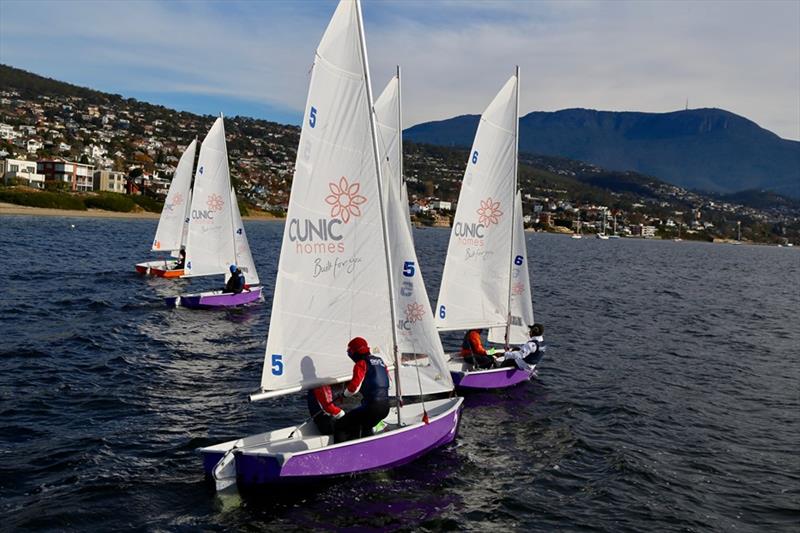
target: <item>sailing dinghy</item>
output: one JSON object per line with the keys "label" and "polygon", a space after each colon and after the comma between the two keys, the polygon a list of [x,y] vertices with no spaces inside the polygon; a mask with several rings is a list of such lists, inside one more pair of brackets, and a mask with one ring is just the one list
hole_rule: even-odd
{"label": "sailing dinghy", "polygon": [[194,308],[216,308],[236,306],[253,302],[261,298],[261,288],[241,218],[235,193],[230,182],[223,118],[220,116],[215,122],[201,145],[190,212],[186,245],[186,262],[183,278],[225,274],[225,282],[231,277],[230,266],[237,265],[244,275],[246,286],[241,293],[228,293],[217,290],[166,298],[167,305]]}
{"label": "sailing dinghy", "polygon": [[[513,298],[515,268],[525,264],[524,237],[521,233],[521,213],[517,224],[517,172],[518,149],[519,67],[481,116],[463,180],[448,248],[436,310],[436,324],[439,331],[464,331],[474,329],[503,330],[504,345],[508,346],[515,321],[528,318],[514,315]],[[454,383],[461,389],[491,389],[512,386],[530,379],[531,373],[517,368],[474,369],[458,354],[453,354],[448,362]],[[512,244],[521,242],[521,247]]]}
{"label": "sailing dinghy", "polygon": [[191,200],[191,181],[196,149],[196,140],[193,140],[185,150],[178,163],[166,197],[152,246],[152,251],[171,251],[172,258],[139,263],[135,267],[136,272],[141,274],[167,278],[178,278],[184,274],[184,268],[177,268],[177,258],[185,243]]}
{"label": "sailing dinghy", "polygon": [[[395,369],[396,393],[404,386],[397,363],[400,355],[394,294],[395,274],[390,249],[393,240],[411,236],[409,232],[389,230],[388,194],[382,192],[382,168],[359,1],[341,0],[318,47],[313,66],[277,274],[260,391],[250,396],[255,401],[349,380],[353,365],[344,352],[350,338],[364,336]],[[463,400],[457,397],[393,407],[380,430],[371,436],[334,444],[332,436],[320,434],[312,421],[199,449],[206,473],[215,480],[218,491],[235,484],[242,486],[310,481],[393,467],[409,462],[455,439]],[[425,355],[443,368],[444,362],[435,349]],[[432,319],[430,313],[423,313],[414,325]],[[453,389],[448,375],[441,376],[446,388]]]}

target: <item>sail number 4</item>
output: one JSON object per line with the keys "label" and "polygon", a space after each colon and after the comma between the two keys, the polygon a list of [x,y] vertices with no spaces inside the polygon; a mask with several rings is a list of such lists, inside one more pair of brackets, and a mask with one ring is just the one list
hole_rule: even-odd
{"label": "sail number 4", "polygon": [[279,376],[283,374],[284,369],[284,365],[282,359],[282,354],[272,354],[272,361],[271,370],[273,375]]}

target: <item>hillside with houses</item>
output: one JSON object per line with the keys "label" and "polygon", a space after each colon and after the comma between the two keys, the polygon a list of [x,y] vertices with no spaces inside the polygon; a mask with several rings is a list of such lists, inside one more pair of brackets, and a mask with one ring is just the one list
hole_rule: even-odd
{"label": "hillside with houses", "polygon": [[[18,186],[76,194],[112,193],[163,198],[184,147],[195,138],[202,139],[216,117],[189,113],[55,81],[0,64],[0,172],[5,186]],[[614,232],[625,235],[693,238],[705,240],[740,238],[760,242],[800,242],[800,202],[769,193],[753,191],[726,196],[691,191],[635,172],[612,172],[591,164],[567,159],[521,153],[519,182],[524,200],[526,225],[552,231]],[[287,207],[300,128],[236,115],[225,120],[231,175],[239,196],[251,207],[281,215]],[[448,225],[455,209],[468,151],[408,142],[404,146],[404,167],[413,217],[421,224]]]}

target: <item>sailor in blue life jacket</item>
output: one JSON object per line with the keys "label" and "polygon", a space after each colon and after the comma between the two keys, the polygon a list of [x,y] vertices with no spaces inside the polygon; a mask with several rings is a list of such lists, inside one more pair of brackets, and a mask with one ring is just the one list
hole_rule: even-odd
{"label": "sailor in blue life jacket", "polygon": [[507,351],[501,356],[497,358],[497,362],[503,367],[517,367],[523,370],[531,372],[541,359],[546,348],[543,337],[544,325],[537,323],[529,327],[529,340],[517,350],[513,351]]}
{"label": "sailor in blue life jacket", "polygon": [[344,417],[346,413],[343,409],[334,403],[341,394],[334,394],[332,387],[329,385],[324,385],[308,391],[307,402],[310,415],[321,434],[326,435],[330,435],[334,434],[335,421]]}
{"label": "sailor in blue life jacket", "polygon": [[230,268],[231,276],[228,280],[223,291],[225,293],[233,293],[237,294],[242,292],[245,287],[245,280],[244,275],[236,265],[231,265]]}
{"label": "sailor in blue life jacket", "polygon": [[366,340],[360,337],[355,337],[348,343],[347,354],[354,361],[353,376],[346,386],[344,392],[344,397],[350,397],[360,392],[362,396],[361,404],[356,408],[346,413],[344,417],[336,421],[335,426],[334,438],[336,443],[373,435],[373,427],[387,416],[390,409],[388,397],[389,383],[388,369],[381,358],[372,354]]}

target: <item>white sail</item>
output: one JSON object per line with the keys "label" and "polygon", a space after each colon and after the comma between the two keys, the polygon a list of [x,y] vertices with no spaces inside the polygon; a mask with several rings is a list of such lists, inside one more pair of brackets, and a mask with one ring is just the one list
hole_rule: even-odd
{"label": "white sail", "polygon": [[516,161],[517,76],[513,75],[507,82],[481,116],[462,184],[448,249],[435,315],[437,327],[443,330],[460,330],[505,325],[508,317],[509,262],[511,251],[512,223],[512,205],[514,201]]}
{"label": "white sail", "polygon": [[400,177],[401,167],[400,137],[401,129],[399,107],[399,78],[394,76],[374,105],[381,149],[382,175],[385,185],[384,190],[387,195],[387,222],[389,234],[391,268],[395,282],[394,286],[396,326],[400,363],[401,392],[404,396],[445,392],[453,389],[452,379],[446,366],[444,351],[434,321],[420,266],[414,249],[406,203],[404,209],[405,187]]}
{"label": "white sail", "polygon": [[[534,324],[534,318],[524,229],[522,207],[521,194],[518,190],[516,197],[516,208],[514,212],[514,241],[512,253],[513,257],[511,281],[511,322],[509,332],[509,344],[522,344],[528,340],[528,326]],[[505,344],[506,327],[490,328],[488,339],[491,343]]]}
{"label": "white sail", "polygon": [[196,148],[196,140],[193,140],[185,150],[178,163],[165,200],[152,246],[152,251],[178,251],[184,243],[183,238],[184,221],[191,199],[190,192],[191,180]]}
{"label": "white sail", "polygon": [[[187,198],[184,213],[184,218],[182,226],[181,235],[181,248],[185,248],[186,243],[188,235],[191,207],[192,190],[190,188],[187,194]],[[171,256],[178,258],[180,255],[179,250],[174,250],[171,252]]]}
{"label": "white sail", "polygon": [[230,194],[230,199],[233,212],[233,223],[235,254],[235,263],[240,269],[244,275],[246,284],[251,285],[259,285],[260,281],[251,252],[239,209],[235,191],[231,187]]}
{"label": "white sail", "polygon": [[365,337],[374,350],[379,347],[386,364],[392,363],[392,322],[375,153],[371,123],[366,58],[362,56],[357,4],[344,0],[338,6],[317,49],[303,122],[279,262],[261,382],[262,391],[290,390],[297,387],[307,388],[347,376],[352,372],[352,363],[346,354],[347,343],[355,336]]}
{"label": "white sail", "polygon": [[186,247],[185,277],[224,274],[229,275],[229,266],[235,263],[235,256],[233,232],[233,214],[230,195],[231,186],[230,181],[223,120],[221,116],[215,122],[201,145],[195,178]]}

